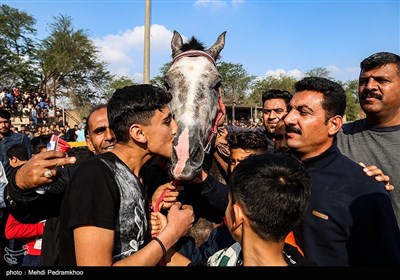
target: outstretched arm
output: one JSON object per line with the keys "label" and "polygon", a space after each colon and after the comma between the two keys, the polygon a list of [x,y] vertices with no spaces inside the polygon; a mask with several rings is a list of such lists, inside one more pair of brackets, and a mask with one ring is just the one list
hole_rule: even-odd
{"label": "outstretched arm", "polygon": [[[9,210],[18,221],[26,223],[35,223],[47,218],[59,215],[60,203],[63,197],[65,187],[70,177],[70,173],[68,168],[61,168],[62,165],[73,164],[76,160],[74,157],[66,158],[64,153],[57,151],[50,151],[36,155],[21,167],[15,170],[11,175],[9,182],[5,188],[4,193],[4,197],[6,205]],[[43,173],[49,169],[55,176],[50,178],[46,178]],[[39,191],[38,187],[46,187],[47,192]]]}
{"label": "outstretched arm", "polygon": [[[21,167],[15,175],[15,186],[21,189],[30,189],[38,187],[42,185],[51,183],[55,181],[58,177],[59,173],[55,167],[59,166],[59,167],[76,163],[76,157],[66,157],[65,153],[58,151],[47,151],[42,153],[35,155]],[[44,173],[48,170],[50,170],[53,176],[49,178],[44,176]]]}

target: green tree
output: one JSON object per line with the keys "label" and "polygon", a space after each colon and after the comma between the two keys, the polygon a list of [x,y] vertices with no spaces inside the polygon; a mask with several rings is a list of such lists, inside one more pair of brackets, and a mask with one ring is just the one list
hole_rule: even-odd
{"label": "green tree", "polygon": [[252,92],[249,97],[250,102],[255,105],[262,106],[262,92],[271,89],[276,89],[289,91],[290,93],[294,93],[294,85],[297,80],[293,77],[283,74],[278,77],[268,76],[255,82],[252,88]]}
{"label": "green tree", "polygon": [[244,104],[246,99],[248,95],[248,90],[251,86],[256,77],[248,74],[242,64],[236,64],[225,62],[218,62],[217,65],[218,70],[222,77],[222,86],[224,94],[224,103],[228,105],[235,104]]}
{"label": "green tree", "polygon": [[314,68],[305,72],[305,76],[308,77],[312,76],[317,77],[328,78],[326,79],[335,80],[331,77],[330,72],[330,71],[323,67],[318,67]]}
{"label": "green tree", "polygon": [[4,85],[8,85],[10,87],[18,86],[24,88],[30,88],[32,84],[37,84],[39,79],[35,67],[37,62],[36,57],[36,51],[34,37],[36,34],[36,30],[34,27],[36,20],[30,15],[24,12],[19,12],[18,10],[6,5],[0,5],[0,79]]}
{"label": "green tree", "polygon": [[78,109],[83,117],[86,115],[93,105],[103,101],[106,97],[106,90],[112,80],[110,73],[106,69],[106,64],[98,59],[98,50],[88,36],[83,30],[73,30],[71,17],[61,15],[53,18],[55,20],[50,26],[51,34],[42,41],[42,47],[40,53],[40,63],[42,74],[42,88],[53,96],[55,101],[57,96],[64,96],[68,97],[74,107]]}
{"label": "green tree", "polygon": [[346,115],[346,120],[347,122],[356,120],[362,117],[363,117],[363,112],[358,102],[358,80],[351,80],[343,84],[343,86],[346,92],[346,102],[347,104],[345,113]]}
{"label": "green tree", "polygon": [[127,77],[114,77],[113,81],[108,85],[108,90],[106,91],[105,98],[109,99],[115,91],[115,90],[128,86],[134,85],[135,83],[133,80]]}
{"label": "green tree", "polygon": [[171,64],[171,62],[167,62],[159,69],[160,73],[160,74],[156,76],[152,79],[150,80],[150,84],[163,88],[164,88],[164,77],[166,74]]}

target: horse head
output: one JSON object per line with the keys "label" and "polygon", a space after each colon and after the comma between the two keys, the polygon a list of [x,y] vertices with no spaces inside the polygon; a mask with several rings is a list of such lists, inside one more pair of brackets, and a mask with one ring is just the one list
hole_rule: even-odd
{"label": "horse head", "polygon": [[181,35],[175,30],[173,36],[171,43],[173,61],[165,76],[165,82],[168,89],[172,94],[173,98],[170,104],[172,114],[178,125],[178,131],[174,139],[170,171],[175,180],[192,180],[201,170],[206,146],[211,142],[212,136],[215,131],[221,105],[221,98],[220,94],[221,78],[216,66],[216,61],[219,57],[219,53],[224,48],[226,31],[220,35],[217,40],[209,49],[205,50],[203,44],[193,37],[189,42],[184,44]]}

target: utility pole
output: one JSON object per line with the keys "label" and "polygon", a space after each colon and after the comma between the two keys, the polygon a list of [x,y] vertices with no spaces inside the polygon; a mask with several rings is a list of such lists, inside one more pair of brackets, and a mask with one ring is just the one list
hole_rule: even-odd
{"label": "utility pole", "polygon": [[151,0],[146,0],[145,9],[145,19],[144,50],[144,68],[143,83],[145,84],[149,84],[150,80],[150,22],[151,4]]}

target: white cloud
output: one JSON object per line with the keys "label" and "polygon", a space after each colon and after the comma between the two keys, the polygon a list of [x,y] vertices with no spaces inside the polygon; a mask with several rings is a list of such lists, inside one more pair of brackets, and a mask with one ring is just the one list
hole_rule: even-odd
{"label": "white cloud", "polygon": [[195,6],[202,8],[210,8],[213,10],[220,10],[227,7],[230,3],[234,8],[240,7],[239,6],[244,3],[244,0],[234,0],[230,1],[222,0],[198,0],[195,2]]}
{"label": "white cloud", "polygon": [[330,66],[326,66],[326,68],[330,73],[331,76],[336,79],[345,82],[351,80],[357,80],[359,75],[359,71],[360,71],[359,67],[352,67],[344,68],[340,68],[334,65],[328,65]]}
{"label": "white cloud", "polygon": [[202,8],[209,8],[212,10],[220,10],[226,8],[230,3],[232,6],[232,7],[236,8],[243,4],[244,2],[244,0],[234,0],[230,1],[222,0],[198,0],[193,4],[196,6]]}
{"label": "white cloud", "polygon": [[271,76],[277,78],[278,78],[281,76],[288,76],[293,77],[297,79],[302,79],[300,78],[304,77],[304,73],[301,71],[297,69],[287,70],[282,69],[278,68],[280,69],[271,70],[267,70],[265,75],[266,77]]}
{"label": "white cloud", "polygon": [[218,10],[226,7],[227,4],[226,1],[218,0],[198,0],[195,2],[195,6],[204,7],[208,8],[209,7],[214,10]]}
{"label": "white cloud", "polygon": [[[333,65],[323,67],[329,71],[330,75],[333,79],[338,80],[345,82],[351,80],[358,79],[359,71],[359,67],[340,68],[340,67]],[[267,70],[265,74],[265,77],[271,76],[275,78],[278,78],[283,75],[284,76],[289,76],[294,78],[298,80],[304,77],[305,73],[303,71],[296,69],[289,70],[285,70],[280,68],[273,70]]]}
{"label": "white cloud", "polygon": [[[100,58],[108,64],[108,70],[112,73],[120,76],[124,76],[132,79],[136,82],[143,82],[144,40],[144,26],[137,26],[132,29],[126,30],[117,34],[111,34],[101,38],[96,38],[92,40],[99,49],[100,53]],[[150,52],[152,56],[150,60],[151,68],[158,70],[162,65],[164,63],[170,59],[171,53],[170,41],[173,33],[162,25],[155,24],[151,26],[150,32],[151,36],[150,41]]]}

